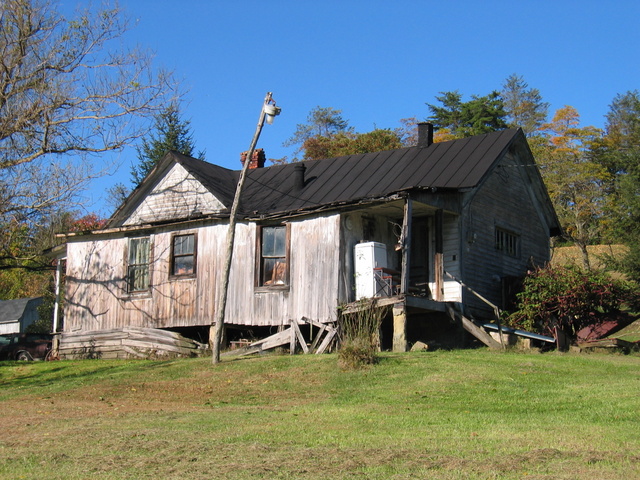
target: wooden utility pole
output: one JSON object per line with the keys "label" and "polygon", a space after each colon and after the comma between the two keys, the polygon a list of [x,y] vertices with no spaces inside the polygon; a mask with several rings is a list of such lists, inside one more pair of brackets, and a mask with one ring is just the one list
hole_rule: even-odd
{"label": "wooden utility pole", "polygon": [[252,157],[266,117],[265,107],[269,105],[272,100],[272,93],[268,92],[266,96],[260,113],[259,120],[240,175],[230,213],[228,230],[226,240],[226,255],[220,282],[221,286],[216,304],[216,314],[214,322],[210,329],[210,342],[212,349],[212,363],[217,365],[220,361],[220,349],[224,328],[225,312],[228,294],[229,280],[231,266],[235,239],[235,230],[237,213],[239,206],[241,193],[245,180],[248,167],[251,162]]}

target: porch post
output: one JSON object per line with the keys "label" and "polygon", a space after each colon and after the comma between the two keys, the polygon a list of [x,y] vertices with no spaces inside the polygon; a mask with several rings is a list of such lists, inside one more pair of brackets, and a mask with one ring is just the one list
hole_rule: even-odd
{"label": "porch post", "polygon": [[402,255],[401,278],[401,284],[400,293],[406,295],[409,289],[410,271],[410,262],[412,219],[412,199],[409,197],[405,198],[402,236]]}
{"label": "porch post", "polygon": [[393,339],[392,352],[407,352],[407,347],[406,330],[407,318],[406,303],[404,302],[393,304]]}
{"label": "porch post", "polygon": [[437,301],[443,301],[444,295],[444,280],[443,235],[443,209],[438,209],[435,214],[435,245],[434,268],[435,291],[434,300]]}
{"label": "porch post", "polygon": [[57,261],[55,280],[55,301],[54,305],[53,318],[52,333],[57,333],[59,321],[60,299],[61,299],[60,292],[61,284],[62,258],[58,258]]}

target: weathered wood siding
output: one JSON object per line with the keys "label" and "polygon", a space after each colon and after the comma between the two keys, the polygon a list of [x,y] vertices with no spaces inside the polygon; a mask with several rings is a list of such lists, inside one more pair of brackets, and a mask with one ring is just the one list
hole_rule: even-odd
{"label": "weathered wood siding", "polygon": [[[460,278],[461,238],[460,216],[456,215],[444,214],[443,219],[443,244],[444,270],[457,278]],[[445,275],[443,289],[444,290],[443,301],[448,302],[462,302],[462,290],[459,283]],[[435,280],[434,276],[433,263],[430,263],[430,286],[432,293],[435,288]],[[431,227],[432,235],[432,247],[431,252],[435,252],[435,246],[434,229]]]}
{"label": "weathered wood siding", "polygon": [[[76,239],[68,243],[65,322],[65,331],[94,330],[121,328],[128,326],[162,328],[184,326],[210,325],[215,317],[218,282],[226,238],[227,225],[218,224],[173,231],[168,228],[156,230],[150,234],[152,249],[151,286],[148,292],[129,294],[126,290],[127,249],[128,239],[124,237],[96,239],[91,237]],[[338,296],[339,232],[340,216],[336,214],[290,222],[290,285],[288,289],[255,289],[255,281],[257,228],[254,223],[238,223],[237,228],[225,322],[242,325],[287,325],[290,319],[305,317],[322,321],[335,319]],[[176,233],[194,233],[197,237],[197,262],[196,275],[192,278],[171,278],[169,274],[171,237]]]}
{"label": "weathered wood siding", "polygon": [[[468,203],[464,210],[463,241],[463,257],[462,280],[469,286],[492,302],[500,306],[502,302],[501,278],[507,276],[523,276],[531,259],[536,264],[541,265],[549,260],[549,228],[531,191],[530,177],[526,169],[535,168],[526,165],[512,154],[508,154],[473,196],[468,197]],[[496,249],[495,244],[495,231],[496,227],[512,232],[519,238],[519,250],[517,256],[510,256]],[[464,304],[486,311],[488,307],[473,295],[464,291]]]}
{"label": "weathered wood siding", "polygon": [[339,230],[340,218],[339,214],[318,216],[290,222],[290,254],[289,289],[255,288],[256,248],[257,225],[253,224],[240,224],[236,236],[236,245],[230,279],[230,294],[225,315],[228,323],[248,325],[287,325],[290,319],[299,319],[305,317],[322,321],[335,320],[338,295]]}
{"label": "weathered wood siding", "polygon": [[129,225],[135,225],[147,223],[151,221],[160,221],[188,217],[197,214],[208,214],[218,212],[225,208],[221,202],[179,164],[175,164],[146,197],[124,224]]}

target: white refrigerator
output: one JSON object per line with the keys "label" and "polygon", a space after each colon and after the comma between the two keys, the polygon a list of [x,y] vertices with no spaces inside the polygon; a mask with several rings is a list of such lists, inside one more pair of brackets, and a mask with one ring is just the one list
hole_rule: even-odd
{"label": "white refrigerator", "polygon": [[378,296],[388,295],[386,283],[382,282],[380,276],[375,274],[374,268],[387,268],[387,258],[386,245],[378,242],[363,242],[355,245],[354,253],[355,263],[356,300]]}

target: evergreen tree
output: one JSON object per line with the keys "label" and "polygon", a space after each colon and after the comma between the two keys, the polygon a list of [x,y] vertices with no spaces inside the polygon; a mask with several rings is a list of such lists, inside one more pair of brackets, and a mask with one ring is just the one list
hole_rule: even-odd
{"label": "evergreen tree", "polygon": [[484,96],[473,95],[470,101],[463,102],[461,94],[457,91],[451,92],[441,92],[440,96],[435,97],[442,105],[427,104],[431,112],[431,116],[427,119],[433,123],[435,130],[445,130],[455,138],[462,138],[470,136],[483,134],[507,128],[505,120],[506,114],[500,94],[494,91]]}
{"label": "evergreen tree", "polygon": [[527,136],[535,135],[547,119],[549,103],[543,101],[539,90],[534,88],[529,88],[523,77],[513,74],[505,80],[501,94],[506,114],[506,121],[510,127],[521,127]]}
{"label": "evergreen tree", "polygon": [[[190,131],[190,121],[181,120],[179,104],[173,103],[163,111],[156,116],[154,126],[155,133],[151,133],[148,138],[143,138],[142,145],[137,148],[139,163],[132,166],[131,173],[132,182],[136,185],[140,184],[147,175],[164,156],[167,152],[172,150],[193,157],[194,146],[193,137]],[[204,152],[199,152],[198,158],[204,159]]]}

